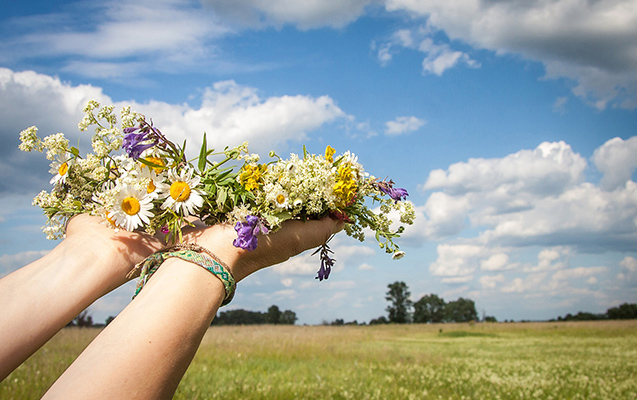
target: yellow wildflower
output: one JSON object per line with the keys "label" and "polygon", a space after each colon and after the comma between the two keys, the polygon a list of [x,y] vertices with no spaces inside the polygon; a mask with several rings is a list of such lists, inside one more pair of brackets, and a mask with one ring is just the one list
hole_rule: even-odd
{"label": "yellow wildflower", "polygon": [[333,190],[334,194],[341,200],[336,204],[340,207],[345,207],[353,201],[356,195],[357,186],[357,182],[355,178],[355,174],[350,164],[343,164],[338,167],[337,174],[337,180]]}
{"label": "yellow wildflower", "polygon": [[263,175],[266,170],[266,166],[263,164],[257,165],[251,164],[247,164],[242,167],[242,171],[239,176],[240,183],[248,190],[255,190],[259,188],[263,181]]}
{"label": "yellow wildflower", "polygon": [[325,153],[325,159],[331,163],[335,162],[334,161],[333,157],[335,153],[335,149],[328,145],[326,148]]}

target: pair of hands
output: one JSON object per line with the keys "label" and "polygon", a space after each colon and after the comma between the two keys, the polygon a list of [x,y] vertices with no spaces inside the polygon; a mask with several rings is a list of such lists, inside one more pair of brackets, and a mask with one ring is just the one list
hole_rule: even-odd
{"label": "pair of hands", "polygon": [[[220,224],[212,226],[199,225],[183,228],[184,242],[197,244],[211,251],[227,264],[237,282],[263,268],[280,263],[308,249],[317,247],[326,242],[330,236],[343,228],[343,222],[327,217],[319,220],[305,221],[286,221],[280,230],[271,234],[259,236],[257,249],[250,251],[235,247],[232,243],[237,234],[233,227],[227,224]],[[163,240],[144,233],[132,232],[121,230],[117,232],[101,222],[101,218],[82,214],[74,217],[68,222],[66,242],[78,251],[89,252],[92,257],[109,257],[108,267],[124,284],[126,275],[133,266],[157,250],[165,246]]]}

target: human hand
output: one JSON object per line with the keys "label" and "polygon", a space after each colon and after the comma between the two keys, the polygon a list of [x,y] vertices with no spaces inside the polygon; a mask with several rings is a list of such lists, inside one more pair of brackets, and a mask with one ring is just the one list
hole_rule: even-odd
{"label": "human hand", "polygon": [[163,246],[164,242],[160,239],[142,232],[129,232],[125,230],[117,231],[105,225],[100,217],[81,214],[71,218],[67,224],[66,237],[63,243],[65,252],[76,252],[76,256],[82,254],[88,260],[93,260],[98,262],[92,262],[96,268],[105,268],[121,279],[120,285],[127,280],[126,276],[133,266]]}
{"label": "human hand", "polygon": [[320,246],[328,240],[332,234],[336,233],[343,228],[343,221],[326,217],[319,220],[310,220],[305,222],[297,220],[286,221],[278,231],[266,235],[258,234],[258,245],[256,249],[251,251],[233,246],[233,240],[237,238],[237,233],[231,225],[225,224],[220,224],[208,227],[199,226],[184,228],[184,242],[196,243],[208,249],[228,265],[234,277],[236,282],[263,268],[283,262],[296,255],[306,250]]}

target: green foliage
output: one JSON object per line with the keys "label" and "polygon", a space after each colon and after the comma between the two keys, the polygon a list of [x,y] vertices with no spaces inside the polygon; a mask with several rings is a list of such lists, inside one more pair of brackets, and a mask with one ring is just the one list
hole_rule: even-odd
{"label": "green foliage", "polygon": [[478,315],[476,310],[474,301],[469,299],[459,298],[458,300],[450,302],[445,306],[445,321],[450,322],[463,322],[478,321]]}
{"label": "green foliage", "polygon": [[297,319],[295,311],[287,310],[281,312],[278,306],[272,305],[266,313],[260,312],[250,311],[242,309],[238,309],[220,312],[215,318],[212,323],[212,325],[252,325],[271,324],[294,325]]}
{"label": "green foliage", "polygon": [[435,294],[430,294],[424,296],[414,304],[414,310],[413,321],[416,323],[436,323],[443,322],[445,317],[445,308],[446,304],[444,300]]}
{"label": "green foliage", "polygon": [[632,304],[624,303],[619,306],[608,309],[606,313],[609,319],[637,319],[637,304],[633,303]]}
{"label": "green foliage", "polygon": [[388,291],[385,299],[391,303],[386,309],[389,315],[388,316],[389,321],[393,323],[406,323],[410,322],[410,310],[412,306],[411,300],[409,299],[410,293],[405,282],[398,282],[398,281],[388,285]]}

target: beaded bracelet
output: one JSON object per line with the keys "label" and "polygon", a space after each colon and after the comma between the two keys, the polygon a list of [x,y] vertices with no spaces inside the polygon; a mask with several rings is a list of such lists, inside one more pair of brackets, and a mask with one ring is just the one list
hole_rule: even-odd
{"label": "beaded bracelet", "polygon": [[184,244],[177,244],[163,248],[152,254],[134,267],[127,275],[129,279],[135,276],[138,270],[140,270],[139,280],[133,298],[135,298],[150,278],[159,268],[164,261],[171,257],[175,257],[196,264],[209,271],[222,281],[225,291],[225,296],[221,306],[228,304],[233,299],[236,287],[234,278],[228,267],[216,256],[208,250],[198,245],[190,243]]}

